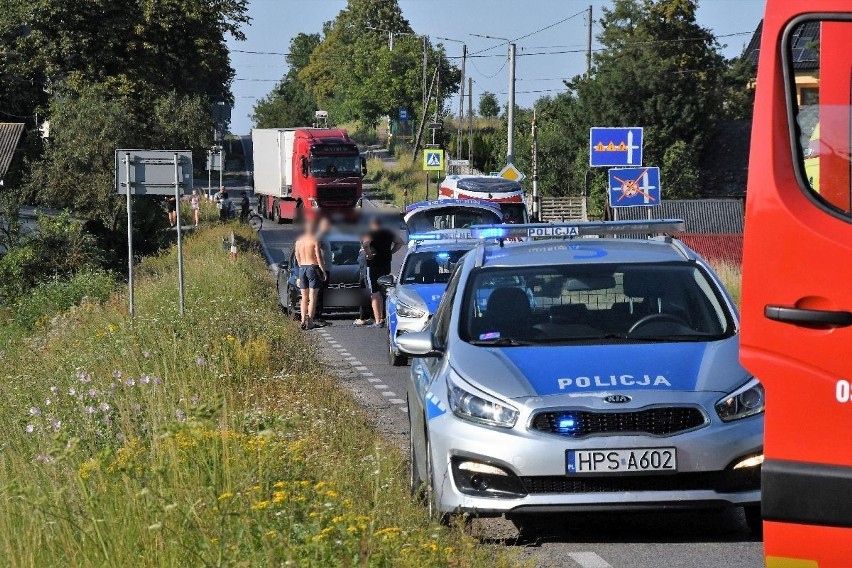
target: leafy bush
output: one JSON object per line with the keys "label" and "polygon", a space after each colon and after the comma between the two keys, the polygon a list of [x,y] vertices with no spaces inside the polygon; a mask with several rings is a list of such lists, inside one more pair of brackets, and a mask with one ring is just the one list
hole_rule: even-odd
{"label": "leafy bush", "polygon": [[67,277],[79,271],[97,269],[101,263],[101,253],[94,237],[85,231],[82,223],[73,219],[67,212],[53,218],[40,215],[38,231],[26,237],[21,244],[9,250],[0,260],[0,304],[11,304],[37,285],[50,279]]}

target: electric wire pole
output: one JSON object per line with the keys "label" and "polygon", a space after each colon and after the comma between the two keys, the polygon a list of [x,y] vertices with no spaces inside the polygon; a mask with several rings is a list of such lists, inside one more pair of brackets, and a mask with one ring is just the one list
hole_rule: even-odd
{"label": "electric wire pole", "polygon": [[516,49],[516,44],[509,42],[509,92],[507,118],[508,124],[507,151],[507,164],[513,164],[514,160],[514,132],[515,110],[515,71]]}
{"label": "electric wire pole", "polygon": [[458,125],[457,132],[456,155],[456,159],[461,159],[462,138],[464,115],[465,82],[466,68],[467,48],[466,44],[463,44],[463,52],[461,70],[460,92],[459,105],[459,114],[457,119]]}
{"label": "electric wire pole", "polygon": [[586,53],[587,65],[586,78],[589,79],[591,75],[592,59],[592,48],[593,26],[593,6],[589,4],[588,11],[588,22],[587,45],[587,55]]}
{"label": "electric wire pole", "polygon": [[472,168],[473,129],[473,87],[473,80],[471,76],[468,80],[468,153],[468,159],[470,162],[470,167]]}

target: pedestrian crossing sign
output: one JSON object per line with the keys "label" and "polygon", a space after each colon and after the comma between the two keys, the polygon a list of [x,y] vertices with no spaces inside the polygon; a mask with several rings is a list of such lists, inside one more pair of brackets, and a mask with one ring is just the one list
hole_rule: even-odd
{"label": "pedestrian crossing sign", "polygon": [[440,171],[444,170],[444,151],[439,149],[425,149],[423,156],[423,170],[428,171]]}

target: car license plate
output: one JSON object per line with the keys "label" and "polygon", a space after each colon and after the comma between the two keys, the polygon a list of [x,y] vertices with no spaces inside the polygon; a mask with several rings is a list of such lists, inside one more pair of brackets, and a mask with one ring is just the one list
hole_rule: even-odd
{"label": "car license plate", "polygon": [[676,448],[672,447],[662,448],[605,449],[595,450],[566,450],[566,474],[597,473],[622,473],[656,471],[669,471],[673,472],[677,471],[676,454]]}

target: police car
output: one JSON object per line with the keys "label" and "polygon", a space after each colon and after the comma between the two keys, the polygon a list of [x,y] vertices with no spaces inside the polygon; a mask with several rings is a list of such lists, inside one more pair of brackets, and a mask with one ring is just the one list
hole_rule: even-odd
{"label": "police car", "polygon": [[665,236],[642,238],[590,238],[603,235],[636,235],[682,231],[682,221],[663,221],[476,227],[473,236],[503,239],[539,235],[560,237],[513,244],[478,245],[459,264],[427,329],[397,337],[400,352],[413,358],[408,387],[412,490],[421,489],[434,513],[469,512],[481,516],[504,515],[522,524],[536,514],[589,510],[645,510],[650,508],[742,506],[751,527],[759,527],[760,467],[762,462],[764,387],[738,364],[738,312],[717,276],[702,259],[678,240]]}
{"label": "police car", "polygon": [[408,358],[399,353],[396,343],[397,336],[407,333],[421,331],[435,310],[444,293],[452,271],[461,257],[474,247],[479,241],[467,239],[455,239],[443,232],[438,232],[427,235],[436,238],[425,240],[416,240],[411,243],[396,279],[393,275],[383,276],[379,281],[387,290],[386,309],[386,320],[388,324],[388,353],[389,363],[394,366],[401,366],[407,363]]}

